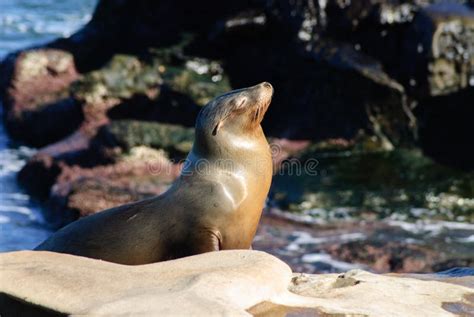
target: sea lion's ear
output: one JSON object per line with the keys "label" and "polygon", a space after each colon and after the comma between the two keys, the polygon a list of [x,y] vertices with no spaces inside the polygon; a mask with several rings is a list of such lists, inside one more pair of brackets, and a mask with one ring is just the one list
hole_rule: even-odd
{"label": "sea lion's ear", "polygon": [[214,136],[217,135],[218,130],[220,129],[223,123],[222,119],[221,121],[218,122],[214,128],[212,132],[213,137]]}

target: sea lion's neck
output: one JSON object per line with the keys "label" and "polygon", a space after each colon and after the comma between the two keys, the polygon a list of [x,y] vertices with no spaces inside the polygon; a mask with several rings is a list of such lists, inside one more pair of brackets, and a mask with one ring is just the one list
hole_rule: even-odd
{"label": "sea lion's neck", "polygon": [[253,129],[250,133],[239,133],[241,134],[230,133],[224,129],[217,135],[212,135],[208,133],[196,133],[196,138],[193,147],[192,152],[195,156],[212,160],[213,158],[224,159],[245,159],[258,157],[269,152],[269,146],[262,129],[259,125]]}

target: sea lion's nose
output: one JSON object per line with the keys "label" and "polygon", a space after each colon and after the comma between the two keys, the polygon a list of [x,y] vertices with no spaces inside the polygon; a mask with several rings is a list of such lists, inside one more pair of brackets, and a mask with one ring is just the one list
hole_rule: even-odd
{"label": "sea lion's nose", "polygon": [[267,82],[262,82],[260,85],[267,89],[269,89],[273,90],[273,88],[271,84]]}

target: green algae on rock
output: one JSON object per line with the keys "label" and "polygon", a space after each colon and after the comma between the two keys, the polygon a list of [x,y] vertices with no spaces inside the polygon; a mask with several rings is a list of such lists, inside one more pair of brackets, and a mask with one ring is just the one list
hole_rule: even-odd
{"label": "green algae on rock", "polygon": [[[312,154],[306,152],[302,162],[311,158],[317,160],[317,175],[308,175],[303,169],[299,175],[291,175],[288,170],[282,170],[274,178],[274,194],[293,211],[300,211],[321,208],[329,210],[339,207],[347,207],[357,215],[365,211],[374,211],[380,218],[399,213],[408,219],[429,218],[443,220],[474,221],[474,175],[470,172],[459,171],[436,163],[416,150],[399,149],[386,152],[353,153],[349,151],[332,153],[316,151]],[[425,212],[412,212],[416,209]]]}
{"label": "green algae on rock", "polygon": [[188,56],[183,53],[184,46],[188,44],[189,40],[186,36],[182,43],[168,48],[154,49],[150,50],[152,59],[160,62],[162,66],[159,69],[162,74],[164,82],[167,85],[173,90],[188,96],[199,106],[203,106],[213,98],[231,90],[229,79],[224,72],[221,62],[200,57]]}
{"label": "green algae on rock", "polygon": [[162,79],[158,70],[158,65],[145,63],[134,56],[124,55],[115,55],[107,65],[100,69],[86,74],[83,79],[74,84],[71,89],[76,97],[87,102],[96,102],[104,98],[129,98],[133,95],[138,93],[147,94],[151,88],[155,88],[162,83]]}
{"label": "green algae on rock", "polygon": [[158,149],[163,149],[172,154],[186,154],[190,151],[194,137],[194,128],[187,128],[177,125],[153,122],[147,122],[132,120],[118,120],[112,122],[108,125],[101,128],[95,140],[99,144],[106,147],[119,147],[126,152],[130,151],[133,147],[140,146],[145,146]]}

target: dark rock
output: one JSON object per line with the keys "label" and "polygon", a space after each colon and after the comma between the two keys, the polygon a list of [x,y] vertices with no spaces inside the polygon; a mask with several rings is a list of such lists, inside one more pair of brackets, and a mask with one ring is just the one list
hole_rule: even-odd
{"label": "dark rock", "polygon": [[55,142],[72,133],[79,127],[83,120],[83,115],[81,105],[77,101],[72,98],[66,98],[53,103],[44,105],[39,109],[31,111],[23,111],[15,116],[11,112],[6,115],[6,126],[11,136],[33,146],[43,146]]}
{"label": "dark rock", "polygon": [[79,78],[72,55],[63,51],[48,49],[34,49],[36,50],[25,51],[11,56],[4,61],[2,67],[2,99],[5,109],[4,113],[7,130],[15,137],[37,146],[44,145],[56,141],[77,129],[82,120],[82,112],[79,104],[69,97],[68,90],[70,84]]}
{"label": "dark rock", "polygon": [[[270,81],[275,88],[274,98],[263,123],[266,134],[280,138],[322,140],[328,138],[354,138],[360,129],[383,135],[394,144],[414,138],[410,135],[414,128],[406,112],[411,111],[403,107],[404,91],[402,86],[388,76],[377,61],[345,45],[323,42],[309,51],[298,50],[288,44],[283,45],[274,34],[255,42],[249,41],[234,47],[228,42],[229,54],[226,58],[226,69],[234,86],[243,87],[265,80]],[[282,54],[275,55],[273,51],[278,51]]]}
{"label": "dark rock", "polygon": [[432,272],[430,265],[436,260],[437,254],[429,248],[415,245],[410,245],[393,242],[389,242],[381,244],[374,244],[366,241],[362,242],[351,242],[338,246],[331,246],[327,251],[332,255],[337,258],[350,263],[360,263],[368,265],[376,271],[381,273],[394,272]]}
{"label": "dark rock", "polygon": [[398,77],[410,91],[419,96],[435,96],[448,94],[474,86],[474,12],[465,6],[451,3],[444,3],[429,6],[421,10],[417,15],[403,39],[403,48],[398,73]]}
{"label": "dark rock", "polygon": [[20,171],[17,176],[19,183],[31,194],[41,199],[46,199],[49,195],[51,187],[52,187],[61,171],[61,164],[56,161],[50,155],[36,155],[31,159],[30,159],[24,167]]}
{"label": "dark rock", "polygon": [[[341,206],[348,208],[346,217],[367,217],[359,214],[365,210],[373,211],[381,218],[394,214],[401,214],[408,219],[437,219],[451,221],[474,221],[474,206],[467,197],[474,197],[473,173],[455,169],[442,165],[423,155],[421,151],[407,150],[381,151],[380,146],[368,144],[371,138],[367,141],[360,141],[354,144],[334,141],[312,144],[295,154],[287,162],[283,162],[281,168],[274,177],[270,196],[279,207],[299,212],[320,211],[311,216],[316,219],[326,221],[331,212]],[[425,211],[416,216],[412,211],[418,208]]]}
{"label": "dark rock", "polygon": [[468,88],[452,94],[428,98],[421,100],[419,105],[416,110],[417,115],[420,119],[420,144],[426,154],[434,158],[441,163],[459,168],[470,170],[474,169],[474,152],[472,147],[474,131],[472,120],[474,116],[474,88]]}
{"label": "dark rock", "polygon": [[68,315],[51,310],[47,309],[41,306],[31,304],[7,295],[3,293],[0,293],[0,312],[3,316],[7,317],[14,316],[48,317],[65,317]]}
{"label": "dark rock", "polygon": [[102,67],[117,52],[129,54],[139,54],[145,52],[151,47],[168,47],[181,42],[185,33],[192,34],[202,34],[207,33],[219,18],[241,10],[247,7],[250,3],[235,0],[223,2],[216,0],[208,0],[204,3],[198,3],[181,0],[176,1],[166,0],[157,2],[148,0],[132,1],[112,0],[114,1],[99,1],[91,21],[82,29],[67,39],[61,39],[48,45],[71,52],[74,56],[79,70],[85,72]]}
{"label": "dark rock", "polygon": [[49,196],[51,187],[56,183],[57,179],[67,165],[93,166],[107,163],[110,159],[90,149],[90,136],[83,131],[79,130],[58,142],[52,144],[39,150],[22,168],[17,176],[19,181],[29,194],[41,200],[46,200]]}

